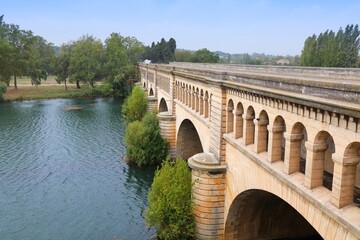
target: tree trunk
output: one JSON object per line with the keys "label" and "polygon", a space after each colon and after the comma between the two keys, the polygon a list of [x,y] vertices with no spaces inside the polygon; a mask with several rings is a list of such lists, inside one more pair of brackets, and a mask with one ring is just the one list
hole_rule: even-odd
{"label": "tree trunk", "polygon": [[16,90],[17,88],[17,79],[15,74],[14,76],[14,86]]}
{"label": "tree trunk", "polygon": [[64,84],[65,82],[65,90],[67,91],[68,90],[67,86],[67,82],[65,78]]}
{"label": "tree trunk", "polygon": [[78,80],[76,82],[77,89],[80,89],[81,88]]}

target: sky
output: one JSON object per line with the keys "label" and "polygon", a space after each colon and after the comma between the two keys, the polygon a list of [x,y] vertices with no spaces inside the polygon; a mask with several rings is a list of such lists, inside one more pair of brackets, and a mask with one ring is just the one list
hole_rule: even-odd
{"label": "sky", "polygon": [[251,53],[255,52],[276,55],[299,55],[308,36],[324,32],[328,29],[338,32],[340,26],[344,28],[348,24],[360,24],[360,1],[356,0],[224,0],[10,0],[0,0],[0,15],[4,15],[4,22],[18,24],[21,29],[29,30],[57,46],[77,39],[86,34],[91,35],[104,41],[113,32],[119,33],[123,36],[133,36],[146,45],[159,41],[162,37],[167,40],[172,37],[176,40],[177,48],[192,50],[206,48],[212,51],[221,51],[231,53]]}

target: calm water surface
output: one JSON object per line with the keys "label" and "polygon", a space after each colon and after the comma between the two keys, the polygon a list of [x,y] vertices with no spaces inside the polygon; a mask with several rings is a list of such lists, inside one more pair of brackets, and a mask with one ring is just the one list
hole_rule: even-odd
{"label": "calm water surface", "polygon": [[[144,222],[143,211],[147,206],[147,193],[153,177],[153,171],[129,167],[121,158],[125,155],[124,136],[124,126],[120,118],[120,102],[110,99],[74,100],[57,99],[51,100],[0,103],[0,239],[14,239],[18,240],[31,239],[37,240],[48,239],[104,240],[121,239],[150,239],[155,234],[153,229],[148,230]],[[67,110],[74,105],[83,109]]]}

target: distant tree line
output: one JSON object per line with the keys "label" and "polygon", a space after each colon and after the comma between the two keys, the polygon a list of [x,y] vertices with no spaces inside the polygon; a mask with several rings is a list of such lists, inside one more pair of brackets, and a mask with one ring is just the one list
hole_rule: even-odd
{"label": "distant tree line", "polygon": [[144,53],[144,45],[134,37],[124,37],[117,33],[113,33],[106,39],[104,44],[93,36],[85,35],[77,40],[64,44],[60,47],[55,47],[40,36],[34,36],[32,32],[27,30],[22,30],[18,25],[5,23],[4,16],[0,16],[0,81],[8,85],[12,77],[13,79],[15,88],[17,88],[17,77],[24,76],[30,77],[32,83],[38,85],[50,75],[55,75],[57,83],[65,83],[65,89],[67,82],[75,83],[79,89],[82,83],[94,87],[96,81],[104,81],[104,84],[110,87],[113,95],[125,97],[130,91],[133,82],[137,80],[138,76],[136,65],[142,58]]}
{"label": "distant tree line", "polygon": [[149,46],[145,47],[145,50],[143,58],[144,60],[146,59],[151,60],[152,63],[168,63],[175,60],[175,55],[176,43],[175,39],[171,38],[167,42],[163,37],[160,41],[156,43],[152,42],[151,46]]}
{"label": "distant tree line", "polygon": [[204,63],[219,63],[220,61],[219,55],[213,52],[212,52],[205,48],[195,51],[183,50],[179,50],[175,52],[175,60],[178,62],[185,62]]}
{"label": "distant tree line", "polygon": [[359,67],[360,63],[359,62],[360,38],[359,39],[360,33],[358,25],[347,25],[344,31],[341,27],[337,33],[328,30],[323,33],[320,33],[319,36],[315,35],[315,34],[307,38],[304,45],[300,59],[300,65],[305,66],[332,67]]}

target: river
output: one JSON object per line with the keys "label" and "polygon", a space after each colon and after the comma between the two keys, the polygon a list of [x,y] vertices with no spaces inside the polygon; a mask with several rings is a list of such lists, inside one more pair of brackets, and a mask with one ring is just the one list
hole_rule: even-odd
{"label": "river", "polygon": [[78,240],[151,239],[156,232],[152,229],[148,229],[143,218],[143,211],[147,206],[147,194],[153,178],[153,170],[145,170],[129,166],[121,159],[125,155],[124,136],[124,125],[120,116],[121,102],[109,98],[104,99],[62,99],[31,101],[0,103],[0,239],[13,240],[35,239],[40,240],[74,239]]}

